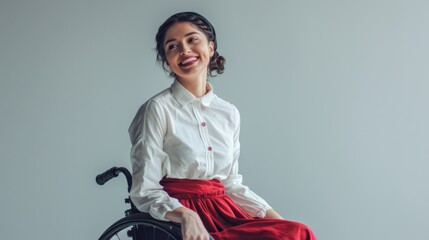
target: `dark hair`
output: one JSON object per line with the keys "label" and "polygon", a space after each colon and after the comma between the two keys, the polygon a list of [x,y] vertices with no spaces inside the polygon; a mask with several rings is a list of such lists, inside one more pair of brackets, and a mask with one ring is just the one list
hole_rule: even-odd
{"label": "dark hair", "polygon": [[[225,57],[219,55],[217,51],[217,46],[216,33],[214,28],[210,22],[205,18],[199,14],[194,12],[181,12],[175,14],[170,17],[159,27],[158,32],[156,36],[156,42],[157,60],[161,62],[164,69],[168,71],[165,65],[166,63],[166,57],[163,44],[165,39],[165,35],[169,28],[174,24],[180,22],[188,22],[194,25],[198,28],[204,33],[208,40],[214,42],[214,53],[210,60],[208,67],[209,72],[210,76],[214,76],[211,72],[216,71],[218,75],[224,72]],[[175,73],[171,71],[169,76],[175,77]]]}

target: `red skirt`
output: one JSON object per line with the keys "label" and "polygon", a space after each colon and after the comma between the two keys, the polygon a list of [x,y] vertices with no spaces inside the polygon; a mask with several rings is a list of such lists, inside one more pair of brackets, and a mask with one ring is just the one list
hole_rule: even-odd
{"label": "red skirt", "polygon": [[312,231],[306,225],[296,222],[285,220],[274,219],[256,218],[251,217],[247,214],[229,197],[225,193],[223,184],[218,180],[195,180],[164,178],[159,182],[170,196],[178,199],[182,205],[198,213],[204,225],[210,234],[214,238],[219,240],[223,239],[270,240],[315,240],[316,238]]}

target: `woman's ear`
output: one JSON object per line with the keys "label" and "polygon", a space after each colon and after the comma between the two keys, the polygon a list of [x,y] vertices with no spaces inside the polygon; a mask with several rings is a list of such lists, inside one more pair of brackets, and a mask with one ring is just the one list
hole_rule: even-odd
{"label": "woman's ear", "polygon": [[210,41],[209,44],[210,57],[213,57],[214,53],[215,53],[214,48],[214,42],[212,41]]}

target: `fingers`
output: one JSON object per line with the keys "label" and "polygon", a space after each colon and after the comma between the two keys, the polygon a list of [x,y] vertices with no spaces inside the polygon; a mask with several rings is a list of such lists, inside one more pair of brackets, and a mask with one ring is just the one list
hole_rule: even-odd
{"label": "fingers", "polygon": [[210,237],[208,233],[204,228],[202,231],[187,232],[182,234],[182,236],[183,240],[210,240]]}
{"label": "fingers", "polygon": [[205,235],[207,236],[183,236],[183,240],[210,240],[210,239],[209,235]]}
{"label": "fingers", "polygon": [[193,225],[195,226],[189,227],[188,227],[185,229],[184,230],[182,225],[182,236],[183,240],[210,240],[210,237],[208,233],[205,228],[203,228]]}

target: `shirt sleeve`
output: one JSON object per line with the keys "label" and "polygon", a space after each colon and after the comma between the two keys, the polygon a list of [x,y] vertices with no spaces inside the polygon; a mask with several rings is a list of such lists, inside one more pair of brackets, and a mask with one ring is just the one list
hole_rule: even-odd
{"label": "shirt sleeve", "polygon": [[272,208],[270,206],[266,201],[250,190],[247,186],[243,185],[242,176],[238,172],[238,160],[240,152],[240,144],[239,140],[240,128],[240,116],[238,110],[234,107],[235,121],[234,141],[233,158],[233,164],[230,173],[227,177],[223,182],[227,194],[248,214],[253,217],[258,217],[262,218],[266,216],[266,211]]}
{"label": "shirt sleeve", "polygon": [[140,108],[133,121],[129,129],[130,138],[132,145],[130,156],[131,160],[132,174],[132,187],[130,191],[130,198],[139,211],[151,213],[149,214],[156,219],[169,221],[164,217],[167,211],[171,211],[182,206],[177,199],[171,197],[163,190],[159,182],[166,174],[166,169],[169,169],[168,155],[162,149],[166,126],[165,116],[161,107],[154,100],[150,100]]}

